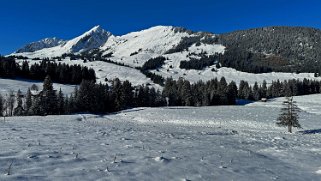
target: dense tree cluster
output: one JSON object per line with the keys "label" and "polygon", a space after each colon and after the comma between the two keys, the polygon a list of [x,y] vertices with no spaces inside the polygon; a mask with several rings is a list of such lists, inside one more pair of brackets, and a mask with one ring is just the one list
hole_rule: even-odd
{"label": "dense tree cluster", "polygon": [[219,35],[219,42],[227,47],[225,54],[221,63],[225,66],[236,68],[237,70],[255,73],[259,73],[272,71],[293,72],[314,72],[321,73],[321,67],[320,63],[321,59],[321,46],[318,45],[321,40],[321,31],[317,29],[300,27],[266,27],[264,28],[259,28],[240,31]]}
{"label": "dense tree cluster", "polygon": [[71,95],[65,96],[61,90],[58,91],[53,89],[51,77],[47,75],[44,81],[42,90],[38,90],[37,86],[32,86],[24,96],[19,90],[15,95],[12,91],[4,97],[0,96],[0,114],[3,114],[5,109],[5,115],[7,116],[62,114],[68,114],[81,112],[96,113],[105,113],[118,111],[129,108],[136,107],[180,106],[200,106],[223,105],[235,105],[237,99],[258,100],[262,98],[270,98],[282,96],[291,96],[317,93],[321,93],[320,82],[306,79],[302,81],[297,80],[279,81],[274,81],[269,85],[264,81],[262,85],[256,83],[252,86],[247,81],[241,81],[238,89],[234,81],[227,83],[224,77],[219,80],[215,79],[205,82],[200,81],[196,83],[192,84],[188,81],[181,78],[177,81],[170,78],[166,80],[164,88],[162,92],[146,86],[141,86],[133,87],[130,82],[126,81],[122,82],[118,79],[114,79],[111,85],[97,84],[89,80],[83,80]]}
{"label": "dense tree cluster", "polygon": [[129,81],[122,82],[118,79],[114,79],[111,86],[101,84],[97,84],[92,81],[86,80],[82,81],[79,87],[76,87],[73,93],[66,97],[61,90],[58,91],[53,89],[53,85],[50,76],[46,76],[44,81],[42,90],[32,89],[30,87],[22,100],[20,89],[15,96],[12,92],[4,99],[0,94],[0,112],[2,116],[3,110],[6,110],[6,116],[39,115],[45,115],[68,114],[81,112],[96,113],[103,113],[119,111],[127,108],[136,107],[149,106],[147,107],[164,106],[166,100],[162,97],[161,92],[147,86],[143,86],[133,87]]}
{"label": "dense tree cluster", "polygon": [[0,56],[0,77],[5,78],[11,78],[16,76],[17,70],[17,65],[14,58],[12,57],[4,57]]}
{"label": "dense tree cluster", "polygon": [[167,104],[170,106],[199,106],[222,105],[231,105],[235,104],[236,99],[237,95],[237,87],[235,82],[227,83],[224,77],[219,80],[215,79],[211,80],[212,81],[204,82],[200,81],[194,84],[190,84],[190,82],[186,80],[182,79],[182,78],[176,81],[172,79],[167,79],[164,88],[163,93],[163,97],[167,98]]}
{"label": "dense tree cluster", "polygon": [[[289,63],[288,62],[274,56],[274,57],[264,55],[257,53],[253,53],[239,48],[235,48],[229,47],[231,48],[227,48],[224,54],[218,56],[219,63],[223,66],[226,67],[230,67],[240,71],[254,73],[265,73],[273,71],[271,70],[278,71],[283,66],[287,65]],[[275,67],[275,69],[271,68]]]}
{"label": "dense tree cluster", "polygon": [[184,28],[180,28],[178,27],[174,28],[174,32],[177,32],[186,33],[190,35],[194,34],[192,35],[194,36],[182,37],[179,43],[174,47],[170,49],[166,52],[166,54],[170,54],[180,52],[184,52],[182,51],[188,50],[188,48],[195,44],[196,45],[198,46],[199,45],[202,43],[207,44],[213,44],[218,43],[218,37],[212,34],[213,33],[201,32],[193,32]]}
{"label": "dense tree cluster", "polygon": [[141,69],[143,71],[155,69],[159,68],[163,65],[164,65],[166,58],[161,56],[161,57],[152,58],[145,62]]}
{"label": "dense tree cluster", "polygon": [[303,81],[299,80],[291,79],[293,80],[286,80],[282,82],[278,80],[273,82],[269,85],[268,86],[265,80],[261,86],[257,83],[256,83],[252,86],[251,86],[245,81],[241,81],[239,86],[238,93],[238,98],[243,99],[251,100],[255,100],[256,101],[261,99],[262,98],[271,98],[287,96],[287,97],[291,96],[306,95],[310,94],[321,93],[321,89],[320,88],[321,82],[313,80],[303,79]]}
{"label": "dense tree cluster", "polygon": [[122,110],[127,108],[138,107],[150,107],[161,106],[165,105],[165,101],[162,97],[160,92],[155,90],[155,88],[150,88],[147,86],[143,86],[133,87],[129,81],[122,82],[117,78],[112,81],[112,86],[100,84],[95,84],[94,82],[85,80],[80,84],[79,88],[76,88],[74,92],[71,96],[67,97],[65,101],[65,106],[68,111],[67,113],[81,112],[100,113],[113,112]]}
{"label": "dense tree cluster", "polygon": [[161,76],[157,74],[153,73],[149,71],[141,71],[144,75],[152,80],[155,84],[159,84],[159,85],[163,86],[164,84],[165,79]]}
{"label": "dense tree cluster", "polygon": [[181,61],[180,63],[180,67],[181,69],[185,69],[190,70],[188,69],[202,70],[207,67],[213,65],[214,65],[215,62],[218,62],[218,59],[219,55],[217,54],[215,55],[209,55],[211,56],[202,55],[199,59],[195,58],[190,58],[190,60],[188,61]]}
{"label": "dense tree cluster", "polygon": [[39,63],[35,63],[30,66],[28,62],[26,61],[23,62],[22,65],[17,64],[13,57],[0,57],[0,77],[5,78],[14,78],[18,77],[23,78],[37,80],[44,80],[45,76],[49,74],[53,81],[58,83],[75,84],[79,84],[83,79],[95,81],[96,79],[95,71],[91,68],[83,67],[79,65],[68,65],[64,63],[57,63],[48,59],[43,60]]}
{"label": "dense tree cluster", "polygon": [[[46,76],[46,77],[43,84],[43,88],[41,91],[33,90],[29,88],[25,96],[24,101],[22,99],[22,94],[19,90],[16,96],[16,100],[17,104],[15,108],[13,109],[14,111],[14,115],[18,116],[29,115],[52,115],[65,113],[64,109],[64,105],[60,103],[65,101],[61,89],[57,95],[57,91],[53,89],[53,85],[50,76]],[[11,104],[10,102],[9,105]]]}

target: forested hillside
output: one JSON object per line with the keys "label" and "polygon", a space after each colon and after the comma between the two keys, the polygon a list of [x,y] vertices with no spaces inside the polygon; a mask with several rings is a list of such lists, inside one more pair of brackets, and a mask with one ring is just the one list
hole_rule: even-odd
{"label": "forested hillside", "polygon": [[320,47],[321,39],[321,31],[318,29],[303,27],[281,27],[266,27],[239,31],[223,34],[219,36],[219,42],[227,47],[225,55],[221,59],[222,66],[229,66],[237,69],[255,73],[272,71],[295,72],[313,72],[321,73],[321,45]]}

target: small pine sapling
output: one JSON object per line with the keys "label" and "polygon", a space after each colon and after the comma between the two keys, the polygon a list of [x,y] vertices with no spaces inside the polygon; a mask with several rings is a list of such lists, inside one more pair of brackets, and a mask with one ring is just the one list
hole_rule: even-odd
{"label": "small pine sapling", "polygon": [[301,127],[301,126],[298,119],[299,118],[298,113],[300,110],[296,104],[296,101],[293,101],[293,97],[286,97],[286,99],[283,103],[284,107],[281,110],[281,112],[277,120],[277,125],[279,126],[283,126],[288,127],[288,132],[292,133],[292,127],[302,128]]}

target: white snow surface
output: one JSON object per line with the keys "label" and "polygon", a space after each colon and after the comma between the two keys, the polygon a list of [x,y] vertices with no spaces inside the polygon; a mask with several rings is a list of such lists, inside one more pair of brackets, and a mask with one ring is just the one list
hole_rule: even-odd
{"label": "white snow surface", "polygon": [[[89,62],[84,63],[84,61],[79,59],[80,60],[70,60],[70,58],[67,58],[61,62],[70,65],[79,65],[94,69],[95,70],[96,78],[96,82],[99,83],[111,83],[112,79],[118,78],[122,81],[128,80],[131,84],[135,86],[142,85],[150,85],[158,89],[162,89],[162,87],[157,84],[155,84],[148,78],[138,70],[137,69],[123,66],[121,66],[111,63],[99,61]],[[26,60],[31,64],[39,63],[42,61],[40,60],[34,60],[28,59],[30,60]],[[25,60],[17,60],[18,63],[23,64],[21,63]],[[105,78],[107,78],[108,82],[105,81]]]}
{"label": "white snow surface", "polygon": [[[164,67],[158,70],[151,71],[154,73],[160,75],[164,77],[172,77],[173,79],[177,79],[181,77],[194,83],[201,80],[204,81],[210,80],[215,78],[219,79],[223,77],[229,82],[233,81],[238,84],[241,80],[248,81],[252,86],[256,82],[262,84],[264,79],[268,83],[272,83],[272,81],[280,80],[281,81],[295,79],[303,80],[304,78],[312,80],[321,80],[320,76],[316,78],[313,73],[298,73],[300,74],[292,73],[288,73],[276,72],[256,74],[238,71],[232,68],[224,67],[217,69],[213,66],[207,68],[203,70],[187,70],[179,68],[179,63],[170,63],[167,65],[173,65],[172,68],[168,67]],[[215,68],[215,71],[211,70]]]}
{"label": "white snow surface", "polygon": [[[316,80],[321,81],[321,77],[314,77],[314,73],[285,73],[277,72],[257,74],[249,73],[238,71],[232,68],[223,67],[218,69],[216,69],[214,65],[203,70],[187,70],[179,68],[179,61],[174,61],[170,59],[165,61],[166,65],[159,69],[151,71],[156,74],[163,76],[164,78],[171,77],[176,80],[181,77],[193,83],[195,83],[201,80],[203,81],[207,81],[215,78],[219,79],[224,76],[228,82],[235,81],[238,85],[241,80],[248,81],[250,85],[254,85],[255,82],[262,84],[264,79],[269,84],[273,81],[279,80],[282,81],[286,80],[295,79],[303,80],[304,78],[312,80]],[[83,60],[71,60],[67,58],[62,61],[62,63],[71,64],[69,65],[79,64],[79,65],[94,69],[97,77],[97,82],[105,83],[105,77],[109,80],[116,78],[118,78],[122,81],[128,80],[134,85],[151,85],[158,89],[162,89],[159,85],[155,84],[148,78],[138,70],[134,68],[121,66],[111,63],[104,62],[100,61],[86,62],[85,64]],[[39,60],[34,60],[28,59],[29,64],[39,63]],[[24,60],[17,60],[17,62],[21,64]],[[175,56],[175,54],[172,54],[171,57]],[[171,64],[173,68],[169,68]],[[212,70],[214,67],[215,71]]]}
{"label": "white snow surface", "polygon": [[[42,81],[38,81],[21,79],[4,79],[0,78],[0,93],[3,97],[4,96],[12,91],[15,93],[16,92],[20,89],[20,90],[22,93],[26,93],[29,87],[30,88],[34,83],[40,89],[38,90],[42,90],[43,86],[43,82]],[[70,85],[54,83],[53,84],[54,89],[59,91],[60,88],[65,95],[69,95],[74,91],[75,87],[75,85]]]}
{"label": "white snow surface", "polygon": [[[321,95],[308,96],[294,97],[298,104],[303,110],[300,114],[300,119],[303,129],[297,130],[292,134],[286,133],[286,128],[276,126],[275,121],[280,110],[280,105],[284,98],[280,98],[264,103],[255,103],[245,106],[189,107],[137,108],[108,115],[91,115],[87,114],[63,116],[29,117],[12,117],[0,122],[0,180],[242,180],[321,180],[321,124],[320,120],[321,106]],[[10,175],[7,174],[11,163]]]}

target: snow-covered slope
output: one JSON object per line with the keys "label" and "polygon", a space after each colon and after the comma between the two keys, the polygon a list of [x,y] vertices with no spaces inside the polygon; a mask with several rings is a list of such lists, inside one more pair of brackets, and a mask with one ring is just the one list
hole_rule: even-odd
{"label": "snow-covered slope", "polygon": [[[101,48],[103,55],[111,55],[110,59],[114,61],[123,63],[134,67],[138,67],[142,66],[145,62],[151,58],[162,56],[170,58],[174,58],[176,62],[177,61],[188,60],[187,55],[190,54],[199,54],[206,51],[208,55],[219,53],[223,53],[225,48],[224,46],[217,44],[205,44],[201,43],[200,46],[196,47],[195,44],[200,43],[201,39],[203,35],[199,33],[194,33],[180,28],[169,26],[157,26],[148,29],[137,32],[130,33],[122,36],[113,36],[107,40],[107,41]],[[179,54],[172,50],[179,46],[186,46],[186,51],[180,51]],[[213,39],[216,36],[212,34],[206,34]]]}
{"label": "snow-covered slope", "polygon": [[[253,180],[257,181],[276,180],[321,180],[321,131],[320,114],[310,113],[311,102],[316,98],[320,102],[321,95],[295,97],[300,108],[307,108],[300,115],[300,122],[303,128],[292,134],[286,133],[286,128],[277,127],[275,123],[280,109],[282,97],[272,102],[254,104],[247,106],[226,106],[206,107],[138,108],[109,115],[85,115],[12,117],[6,118],[6,123],[1,120],[0,133],[0,180],[126,180],[231,180],[246,181]],[[316,108],[321,112],[320,104],[315,104]],[[10,174],[7,173],[11,164]]]}
{"label": "snow-covered slope", "polygon": [[[38,81],[21,79],[4,79],[0,78],[0,93],[2,96],[6,96],[8,94],[12,91],[15,93],[16,92],[19,90],[24,93],[26,93],[28,89],[29,88],[34,84],[38,86],[39,90],[41,90],[43,85],[43,83],[42,81]],[[64,94],[69,95],[74,92],[74,90],[76,86],[74,85],[69,85],[63,84],[53,83],[53,86],[55,90],[59,90],[60,89],[62,90]]]}
{"label": "snow-covered slope", "polygon": [[238,71],[232,68],[222,67],[213,71],[215,68],[215,66],[208,67],[203,70],[190,70],[180,69],[178,65],[174,65],[171,69],[168,65],[156,70],[151,71],[156,74],[160,75],[164,77],[171,77],[176,80],[181,77],[185,79],[195,83],[200,80],[207,81],[215,78],[219,79],[223,77],[229,82],[233,81],[238,84],[241,80],[246,80],[249,84],[254,85],[256,81],[257,83],[262,84],[264,80],[269,84],[273,81],[279,80],[282,81],[286,80],[295,79],[303,80],[304,78],[312,80],[316,80],[321,81],[321,77],[314,77],[314,73],[298,73],[300,74],[292,73],[288,73],[276,72],[256,74]]}
{"label": "snow-covered slope", "polygon": [[36,52],[35,51],[47,48],[55,47],[56,46],[62,45],[67,42],[61,39],[59,39],[55,37],[53,38],[46,38],[36,42],[31,42],[33,43],[28,44],[16,51],[16,53],[32,52]]}
{"label": "snow-covered slope", "polygon": [[64,44],[56,46],[50,48],[46,48],[33,52],[15,53],[11,55],[20,55],[32,58],[39,57],[37,58],[50,57],[55,57],[60,56],[66,53],[78,53],[98,48],[104,44],[111,35],[111,33],[104,30],[99,26],[95,26],[90,30],[79,36],[71,40],[65,42]]}
{"label": "snow-covered slope", "polygon": [[[186,61],[220,53],[222,54],[226,51],[224,46],[216,43],[217,36],[210,33],[198,32],[194,32],[181,28],[169,26],[156,26],[148,29],[119,36],[115,36],[98,26],[96,26],[84,34],[69,41],[61,45],[32,52],[18,53],[13,55],[19,55],[26,56],[30,58],[39,57],[51,57],[60,56],[65,53],[78,53],[94,49],[99,50],[102,55],[107,59],[114,62],[122,63],[131,67],[122,67],[109,63],[96,61],[84,63],[82,60],[71,60],[67,57],[61,61],[70,64],[80,64],[85,66],[94,68],[97,74],[98,82],[104,82],[105,78],[111,79],[117,77],[123,80],[129,79],[134,85],[141,84],[149,84],[152,82],[136,69],[133,67],[140,67],[151,58],[162,56],[166,58],[164,65],[156,70],[150,70],[154,73],[160,75],[165,78],[172,77],[175,79],[182,77],[192,82],[196,82],[200,80],[206,81],[215,78],[219,79],[223,76],[229,81],[234,81],[238,83],[242,80],[248,81],[251,85],[255,82],[262,83],[264,79],[269,83],[273,80],[301,79],[305,78],[321,80],[321,78],[314,78],[313,74],[309,73],[294,74],[292,73],[278,73],[254,74],[241,72],[234,69],[224,67],[217,70],[215,65],[207,67],[202,70],[187,70],[179,68],[181,61]],[[36,62],[29,59],[31,63]]]}
{"label": "snow-covered slope", "polygon": [[211,43],[204,41],[210,39],[214,39],[216,35],[209,33],[193,32],[180,28],[169,26],[156,26],[142,31],[134,32],[121,36],[114,36],[109,32],[104,30],[99,26],[97,26],[80,36],[68,41],[62,45],[49,48],[45,48],[34,52],[27,52],[15,53],[11,55],[22,55],[31,58],[40,57],[53,57],[60,56],[65,53],[78,53],[99,48],[103,55],[113,61],[123,63],[135,67],[140,67],[148,60],[155,57],[164,56],[175,61],[189,60],[189,55],[193,54],[195,59],[201,55],[199,54],[211,55],[224,52],[225,47],[219,44]]}

